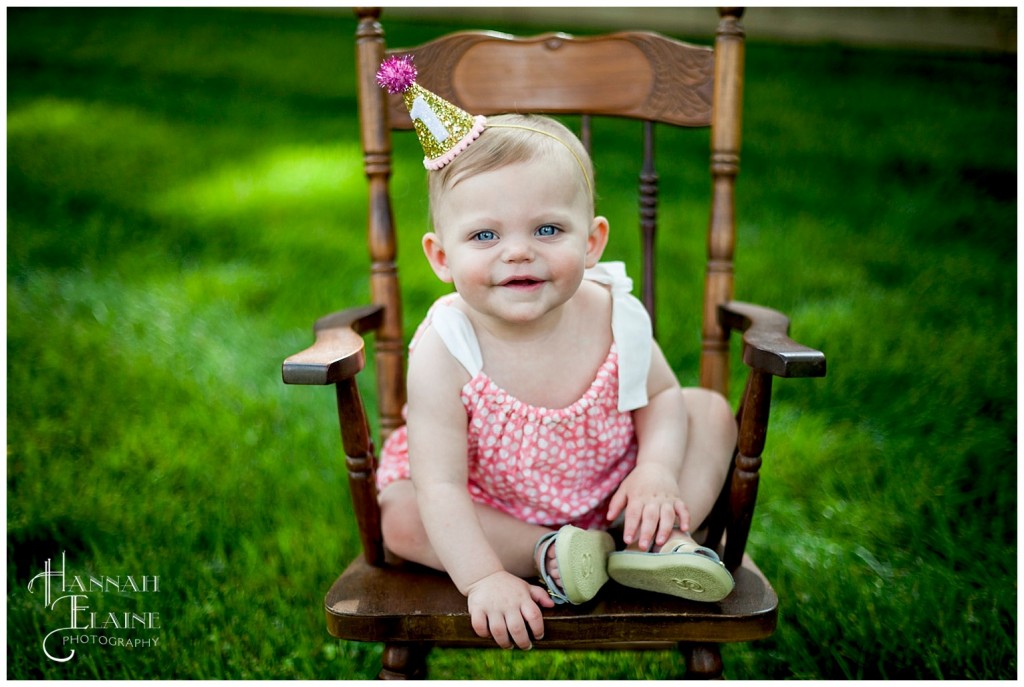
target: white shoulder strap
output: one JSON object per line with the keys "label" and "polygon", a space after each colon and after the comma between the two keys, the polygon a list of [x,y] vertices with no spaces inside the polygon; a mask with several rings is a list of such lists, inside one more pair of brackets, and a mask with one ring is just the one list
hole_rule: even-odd
{"label": "white shoulder strap", "polygon": [[467,371],[471,377],[475,377],[483,368],[482,355],[476,335],[471,323],[464,313],[458,309],[449,305],[440,303],[432,309],[432,324],[450,353]]}
{"label": "white shoulder strap", "polygon": [[612,297],[612,332],[618,351],[619,383],[618,411],[624,412],[647,406],[647,379],[650,366],[653,341],[653,330],[649,316],[643,304],[632,295],[632,280],[627,276],[624,262],[603,262],[585,271],[584,278],[609,286]]}

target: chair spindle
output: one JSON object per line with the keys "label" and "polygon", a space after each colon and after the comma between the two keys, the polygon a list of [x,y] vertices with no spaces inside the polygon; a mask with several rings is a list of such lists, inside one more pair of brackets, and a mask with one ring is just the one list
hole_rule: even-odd
{"label": "chair spindle", "polygon": [[703,387],[716,390],[728,397],[728,334],[720,325],[717,318],[717,307],[733,299],[733,261],[735,237],[734,187],[739,165],[742,82],[741,72],[744,55],[744,31],[739,21],[743,8],[722,8],[716,38],[715,84],[713,102],[711,143],[712,205],[708,234],[708,259],[705,285],[700,382]]}
{"label": "chair spindle", "polygon": [[368,240],[371,264],[371,297],[374,303],[384,305],[384,320],[376,335],[375,355],[380,405],[381,440],[386,439],[390,432],[402,424],[401,411],[405,402],[403,334],[400,293],[396,262],[395,225],[388,188],[391,171],[391,154],[390,131],[386,124],[387,97],[375,80],[376,66],[383,61],[385,50],[384,32],[379,21],[381,8],[361,8],[356,10],[359,18],[356,41],[359,64],[365,66],[360,72],[358,88],[361,111],[365,174],[368,180],[369,195]]}
{"label": "chair spindle", "polygon": [[651,318],[652,325],[656,334],[655,290],[655,240],[657,220],[658,177],[655,164],[654,135],[654,121],[643,121],[643,158],[640,176],[640,223],[642,247],[642,272],[643,276],[642,287],[642,300]]}
{"label": "chair spindle", "polygon": [[346,466],[354,512],[358,521],[361,541],[367,562],[372,565],[381,565],[384,561],[384,550],[381,532],[380,516],[375,479],[375,458],[373,442],[368,432],[367,420],[355,377],[350,377],[336,383],[336,390],[343,447],[346,455]]}
{"label": "chair spindle", "polygon": [[732,509],[726,544],[724,562],[732,571],[740,566],[748,537],[758,490],[759,476],[766,436],[770,407],[773,375],[765,372],[751,371],[743,396],[739,417],[739,428],[738,447],[730,484]]}

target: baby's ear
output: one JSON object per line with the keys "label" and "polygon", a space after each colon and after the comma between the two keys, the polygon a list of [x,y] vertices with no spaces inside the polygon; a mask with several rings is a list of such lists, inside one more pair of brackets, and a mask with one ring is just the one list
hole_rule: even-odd
{"label": "baby's ear", "polygon": [[427,259],[436,275],[443,282],[450,283],[453,281],[447,261],[447,256],[440,238],[436,233],[430,232],[423,236],[422,241],[422,246]]}
{"label": "baby's ear", "polygon": [[609,236],[609,222],[604,216],[597,216],[593,219],[587,241],[586,266],[588,268],[595,266],[599,261],[607,244]]}

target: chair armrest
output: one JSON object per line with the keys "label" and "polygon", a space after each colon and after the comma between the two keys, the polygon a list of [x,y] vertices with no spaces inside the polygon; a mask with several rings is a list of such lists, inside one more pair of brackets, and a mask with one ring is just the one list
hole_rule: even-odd
{"label": "chair armrest", "polygon": [[718,317],[720,324],[727,329],[735,329],[743,332],[743,360],[750,368],[781,377],[823,377],[826,371],[826,360],[823,353],[794,342],[788,336],[789,318],[775,310],[751,304],[733,301],[719,306]]}
{"label": "chair armrest", "polygon": [[373,305],[348,309],[328,315],[316,321],[314,328],[315,342],[311,347],[286,359],[282,366],[283,381],[287,384],[320,385],[335,383],[353,376],[363,369],[365,363],[363,333],[377,329],[382,324],[383,306]]}

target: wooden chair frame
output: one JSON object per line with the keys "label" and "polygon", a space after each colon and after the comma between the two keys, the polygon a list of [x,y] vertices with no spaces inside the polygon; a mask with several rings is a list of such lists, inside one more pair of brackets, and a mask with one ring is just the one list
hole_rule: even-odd
{"label": "wooden chair frame", "polygon": [[[654,165],[654,121],[680,126],[711,126],[711,194],[700,385],[728,394],[730,332],[742,332],[742,360],[750,370],[737,415],[739,435],[733,468],[711,516],[707,544],[720,550],[737,583],[736,591],[720,604],[698,604],[618,587],[585,606],[545,610],[546,636],[537,649],[681,647],[689,676],[721,676],[720,643],[766,638],[776,629],[778,600],[772,587],[745,553],[756,498],[774,377],[812,377],[825,375],[825,356],[788,338],[789,319],[772,309],[733,301],[734,189],[739,163],[744,44],[740,9],[721,9],[714,49],[693,46],[647,32],[622,32],[589,39],[554,33],[523,39],[487,32],[461,32],[400,53],[415,53],[422,85],[477,115],[508,111],[499,91],[517,89],[523,94],[522,111],[583,114],[582,140],[590,148],[590,116],[604,115],[645,119],[644,160],[640,176],[643,261],[643,301],[653,315],[658,180]],[[465,600],[445,575],[393,559],[383,546],[374,476],[375,446],[355,378],[365,365],[364,334],[374,333],[381,441],[403,421],[405,348],[396,262],[395,226],[388,189],[391,166],[390,130],[412,128],[399,97],[386,95],[375,83],[375,69],[387,54],[379,9],[356,9],[361,133],[369,195],[368,235],[372,305],[342,311],[316,321],[314,345],[283,362],[283,380],[289,384],[335,385],[351,497],[363,550],[329,591],[325,603],[329,631],[336,637],[385,643],[381,677],[425,677],[427,653],[432,646],[493,647],[493,640],[478,638],[470,626]],[[566,89],[567,80],[552,68],[511,70],[498,90],[474,71],[496,60],[509,65],[540,60],[555,50],[579,61],[662,65],[638,84],[632,80],[595,101],[592,83]],[[591,72],[605,78],[600,65]]]}

